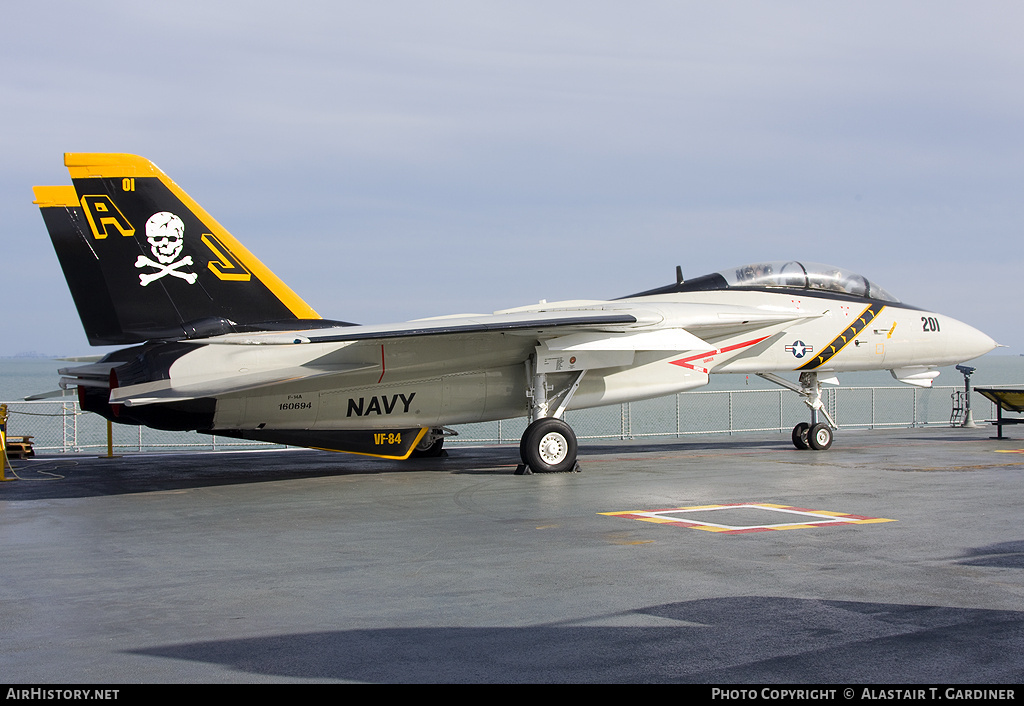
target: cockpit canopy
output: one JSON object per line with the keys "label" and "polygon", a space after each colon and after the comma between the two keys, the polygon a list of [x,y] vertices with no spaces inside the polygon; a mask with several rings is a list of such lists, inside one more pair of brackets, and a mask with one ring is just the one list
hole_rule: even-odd
{"label": "cockpit canopy", "polygon": [[834,266],[817,263],[790,261],[770,261],[733,268],[632,295],[623,298],[695,291],[711,291],[733,289],[747,289],[762,290],[780,289],[816,291],[898,303],[898,299],[863,276]]}
{"label": "cockpit canopy", "polygon": [[816,263],[792,261],[773,261],[754,264],[721,271],[717,274],[724,278],[729,288],[797,288],[842,293],[850,295],[887,301],[899,302],[895,297],[863,276],[837,267]]}

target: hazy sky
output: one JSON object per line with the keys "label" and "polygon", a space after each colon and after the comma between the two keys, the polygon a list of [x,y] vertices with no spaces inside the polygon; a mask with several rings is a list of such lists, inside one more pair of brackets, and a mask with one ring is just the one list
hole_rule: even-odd
{"label": "hazy sky", "polygon": [[1,356],[20,352],[91,353],[30,190],[33,185],[69,183],[62,152],[130,152],[152,159],[325,317],[377,324],[447,313],[491,311],[546,299],[609,298],[667,284],[680,263],[687,278],[758,260],[806,259],[859,271],[905,301],[964,320],[1024,354],[1021,318],[1024,204],[1024,5],[1014,2],[286,2],[16,3],[5,7],[2,34],[0,212],[5,223]]}

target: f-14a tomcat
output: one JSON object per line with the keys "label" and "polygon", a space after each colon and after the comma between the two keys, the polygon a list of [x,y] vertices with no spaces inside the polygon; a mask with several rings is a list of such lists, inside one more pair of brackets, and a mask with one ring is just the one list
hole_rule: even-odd
{"label": "f-14a tomcat", "polygon": [[[996,346],[991,337],[950,317],[906,305],[866,278],[838,268],[796,261],[769,262],[729,269],[683,282],[679,270],[673,284],[616,299],[546,302],[487,314],[464,314],[381,325],[359,325],[322,318],[150,161],[133,155],[68,153],[64,157],[74,186],[36,186],[34,192],[91,345],[128,345],[94,363],[61,370],[61,387],[77,387],[81,407],[117,422],[402,459],[439,454],[449,425],[527,416],[529,423],[520,443],[521,471],[556,472],[576,469],[577,443],[564,411],[656,397],[704,386],[712,373],[756,373],[803,396],[811,417],[793,428],[793,442],[799,449],[827,449],[832,443],[834,423],[821,403],[821,385],[839,372],[887,369],[904,383],[929,387],[939,367],[981,356]],[[799,383],[779,376],[779,372],[797,373]]]}

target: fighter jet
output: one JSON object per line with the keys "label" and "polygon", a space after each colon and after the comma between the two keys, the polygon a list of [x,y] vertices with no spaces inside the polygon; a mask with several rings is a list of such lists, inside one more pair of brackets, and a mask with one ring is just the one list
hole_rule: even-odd
{"label": "fighter jet", "polygon": [[[62,388],[77,388],[81,408],[116,422],[401,459],[439,454],[452,425],[527,416],[517,473],[578,470],[576,436],[562,416],[567,411],[673,394],[707,385],[711,373],[757,374],[802,396],[811,415],[793,428],[795,447],[823,451],[831,446],[836,425],[820,402],[822,386],[841,372],[887,369],[901,382],[928,388],[941,367],[974,358],[996,347],[992,338],[960,321],[903,303],[867,278],[840,268],[806,262],[776,261],[737,267],[685,281],[679,271],[672,284],[615,299],[546,302],[485,314],[462,314],[390,324],[360,325],[322,318],[156,166],[135,155],[65,153],[73,186],[36,186],[34,192],[91,345],[128,345],[90,364],[60,370]],[[778,373],[796,373],[797,383]]]}

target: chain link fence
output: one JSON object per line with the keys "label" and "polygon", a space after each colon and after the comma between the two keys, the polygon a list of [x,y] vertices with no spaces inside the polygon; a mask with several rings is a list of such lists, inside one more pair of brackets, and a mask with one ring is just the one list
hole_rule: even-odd
{"label": "chain link fence", "polygon": [[[620,440],[650,437],[681,437],[706,434],[731,434],[757,432],[790,433],[795,423],[809,419],[809,412],[801,397],[788,390],[690,391],[666,397],[600,408],[567,411],[564,418],[573,428],[580,440]],[[949,426],[954,396],[962,387],[935,387],[928,389],[902,386],[896,387],[823,388],[821,401],[840,428],[857,429],[900,427]],[[449,442],[517,443],[526,427],[525,418],[458,426],[459,435]],[[978,423],[995,418],[995,407],[988,399],[971,392],[973,416]]]}
{"label": "chain link fence", "polygon": [[[70,399],[66,401],[8,402],[8,416],[7,432],[9,436],[31,436],[35,453],[70,453],[107,451],[107,420],[95,414],[81,411],[75,401]],[[236,450],[242,448],[284,448],[283,446],[218,437],[192,432],[175,432],[156,430],[147,427],[111,424],[113,447],[118,452],[147,452],[165,450]]]}
{"label": "chain link fence", "polygon": [[[691,391],[661,398],[591,409],[566,411],[565,418],[581,440],[620,440],[651,437],[681,437],[694,435],[763,432],[789,433],[796,422],[807,420],[809,413],[801,398],[788,390]],[[879,387],[825,388],[821,399],[840,428],[863,429],[949,425],[954,395],[963,388],[949,386],[929,388]],[[8,433],[13,436],[31,435],[37,453],[69,453],[103,451],[107,448],[107,421],[95,414],[82,412],[72,400],[57,402],[9,402]],[[113,446],[118,452],[174,450],[229,450],[284,447],[189,432],[171,432],[113,424]],[[447,443],[518,443],[527,424],[525,418],[456,426],[459,435],[449,439]],[[994,404],[972,392],[972,406],[976,421],[995,419]]]}

